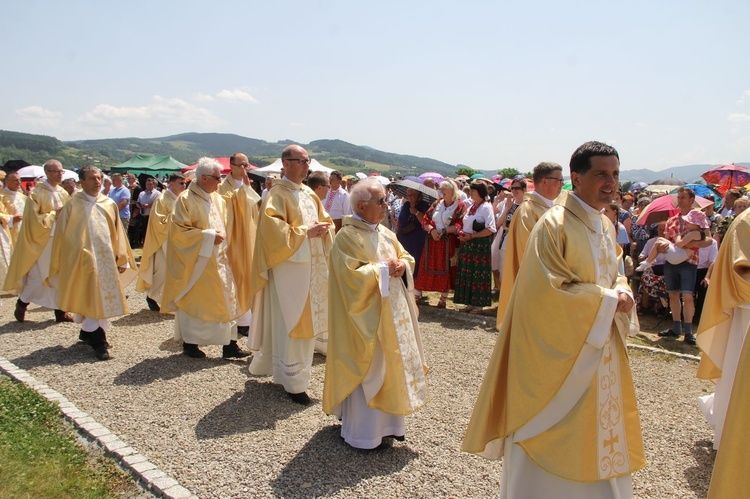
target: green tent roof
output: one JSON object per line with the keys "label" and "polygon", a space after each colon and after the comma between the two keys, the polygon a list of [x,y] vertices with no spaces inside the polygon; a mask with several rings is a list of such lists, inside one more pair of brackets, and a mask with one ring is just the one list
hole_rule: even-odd
{"label": "green tent roof", "polygon": [[146,156],[136,155],[132,158],[123,164],[111,167],[110,171],[113,173],[120,173],[129,172],[137,175],[143,173],[150,174],[156,176],[166,175],[175,172],[179,172],[188,165],[184,165],[170,156]]}

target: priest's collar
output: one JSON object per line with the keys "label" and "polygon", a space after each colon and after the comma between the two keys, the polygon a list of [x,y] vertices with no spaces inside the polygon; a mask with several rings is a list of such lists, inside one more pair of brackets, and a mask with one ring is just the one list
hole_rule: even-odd
{"label": "priest's collar", "polygon": [[212,204],[211,195],[200,187],[197,183],[191,183],[188,189],[198,197],[210,204]]}
{"label": "priest's collar", "polygon": [[362,222],[367,225],[367,227],[374,231],[378,231],[378,223],[373,223],[366,220],[357,214],[352,214],[351,217]]}
{"label": "priest's collar", "polygon": [[548,208],[551,208],[554,204],[554,200],[555,199],[551,200],[545,197],[540,194],[535,190],[530,193],[530,195],[534,195],[536,196],[546,204]]}
{"label": "priest's collar", "polygon": [[570,192],[569,195],[570,195],[579,202],[589,216],[594,215],[598,217],[601,213],[601,211],[594,208],[589,205],[585,202],[573,192]]}
{"label": "priest's collar", "polygon": [[79,193],[86,198],[85,199],[92,203],[96,203],[100,194],[97,194],[97,196],[92,196],[88,194],[85,191],[82,190],[78,191],[73,195]]}
{"label": "priest's collar", "polygon": [[282,177],[284,178],[274,180],[273,186],[279,185],[293,191],[300,190],[302,186],[290,180],[286,177]]}

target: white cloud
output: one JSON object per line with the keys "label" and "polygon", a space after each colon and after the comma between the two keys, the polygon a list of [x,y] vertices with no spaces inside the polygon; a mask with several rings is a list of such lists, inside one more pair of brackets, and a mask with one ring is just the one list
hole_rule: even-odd
{"label": "white cloud", "polygon": [[201,93],[196,93],[192,95],[192,99],[195,101],[200,102],[210,102],[214,100],[214,97],[210,95]]}
{"label": "white cloud", "polygon": [[731,122],[741,122],[750,121],[750,114],[736,113],[732,113],[726,118]]}
{"label": "white cloud", "polygon": [[750,90],[745,90],[738,101],[737,102],[738,105],[742,105],[745,103],[750,101]]}
{"label": "white cloud", "polygon": [[223,121],[206,108],[200,107],[178,98],[165,98],[157,95],[153,97],[152,101],[149,105],[131,107],[125,106],[116,106],[109,104],[99,104],[76,120],[74,125],[79,126],[113,130],[132,130],[147,126],[151,128],[168,127],[176,125],[185,129],[194,127],[199,128],[211,128],[220,125]]}
{"label": "white cloud", "polygon": [[222,100],[232,102],[241,102],[255,104],[259,104],[259,101],[256,99],[249,93],[246,90],[240,89],[229,90],[225,89],[216,94],[216,97]]}
{"label": "white cloud", "polygon": [[57,127],[60,125],[63,115],[61,112],[54,111],[46,109],[40,106],[31,106],[25,108],[16,110],[15,113],[22,121],[31,125],[42,127],[48,127],[52,128]]}

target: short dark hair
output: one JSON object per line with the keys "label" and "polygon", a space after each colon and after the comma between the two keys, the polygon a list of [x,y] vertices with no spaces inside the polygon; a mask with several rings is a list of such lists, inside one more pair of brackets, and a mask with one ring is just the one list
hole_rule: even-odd
{"label": "short dark hair", "polygon": [[100,172],[101,174],[101,170],[98,167],[89,165],[83,167],[78,170],[79,179],[82,180],[86,180],[86,176],[88,172],[93,171]]}
{"label": "short dark hair", "polygon": [[522,189],[526,189],[527,187],[527,183],[525,179],[526,178],[519,178],[511,181],[511,188],[513,184],[519,184]]}
{"label": "short dark hair", "polygon": [[185,180],[185,175],[181,173],[172,173],[168,178],[168,182],[171,182],[179,180]]}
{"label": "short dark hair", "polygon": [[329,177],[336,177],[339,181],[343,180],[343,176],[341,172],[337,170],[334,170],[330,172]]}
{"label": "short dark hair", "polygon": [[314,190],[320,186],[329,184],[327,176],[324,172],[321,171],[311,172],[307,179],[307,184],[310,189]]}
{"label": "short dark hair", "polygon": [[684,192],[688,193],[689,197],[693,199],[696,197],[695,191],[691,188],[682,186],[684,187],[679,187],[678,192],[678,194]]}
{"label": "short dark hair", "polygon": [[562,166],[556,163],[552,162],[540,162],[533,170],[533,180],[535,184],[540,183],[543,179],[547,177],[553,172],[558,170],[562,172]]}
{"label": "short dark hair", "polygon": [[476,190],[479,195],[483,199],[487,197],[488,192],[487,191],[487,186],[482,182],[472,182],[469,186],[471,190]]}
{"label": "short dark hair", "polygon": [[596,156],[616,156],[619,164],[619,155],[615,148],[601,142],[595,141],[589,141],[578,147],[572,155],[570,161],[570,171],[581,174],[585,174],[591,167],[591,163],[590,158]]}

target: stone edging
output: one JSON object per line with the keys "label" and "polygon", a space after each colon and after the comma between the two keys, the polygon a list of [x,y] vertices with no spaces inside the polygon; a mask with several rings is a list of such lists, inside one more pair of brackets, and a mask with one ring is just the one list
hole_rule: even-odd
{"label": "stone edging", "polygon": [[74,427],[87,444],[95,445],[102,449],[106,455],[114,459],[119,466],[131,474],[142,487],[156,496],[171,499],[194,499],[198,497],[161,470],[145,456],[139,453],[104,426],[98,423],[86,413],[80,410],[64,396],[38,380],[0,355],[0,370],[16,381],[23,383],[40,394],[48,400],[57,404],[68,422]]}

